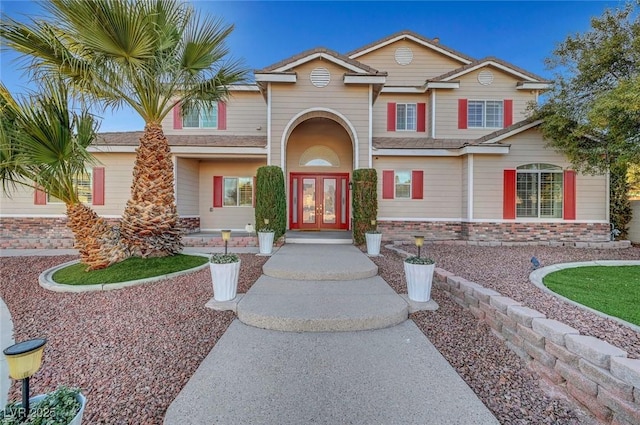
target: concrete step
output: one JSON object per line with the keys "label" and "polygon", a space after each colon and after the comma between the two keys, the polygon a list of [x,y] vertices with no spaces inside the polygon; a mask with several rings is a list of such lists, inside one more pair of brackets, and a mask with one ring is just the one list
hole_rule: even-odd
{"label": "concrete step", "polygon": [[284,279],[299,280],[356,280],[376,276],[378,271],[378,267],[357,248],[351,245],[292,245],[287,243],[272,256],[263,267],[263,273],[268,276]]}
{"label": "concrete step", "polygon": [[328,244],[333,245],[338,244],[353,245],[352,232],[350,231],[304,231],[288,230],[285,235],[286,243],[291,244]]}
{"label": "concrete step", "polygon": [[364,279],[348,281],[304,281],[280,279],[262,275],[237,305],[238,318],[245,324],[264,329],[295,332],[354,331],[386,328],[403,322],[408,318],[409,306],[381,277],[377,276]]}

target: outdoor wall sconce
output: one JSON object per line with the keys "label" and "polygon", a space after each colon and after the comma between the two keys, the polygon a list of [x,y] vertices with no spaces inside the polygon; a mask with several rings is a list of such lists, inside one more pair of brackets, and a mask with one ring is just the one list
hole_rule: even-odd
{"label": "outdoor wall sconce", "polygon": [[227,252],[228,247],[228,243],[231,238],[231,230],[221,230],[222,238],[225,244],[225,255],[226,255],[228,251]]}
{"label": "outdoor wall sconce", "polygon": [[420,257],[420,254],[421,248],[424,244],[424,236],[414,236],[415,244],[417,246],[418,250],[418,257]]}
{"label": "outdoor wall sconce", "polygon": [[16,380],[22,380],[22,406],[24,414],[24,419],[28,416],[30,408],[29,403],[29,378],[39,370],[41,366],[43,351],[46,343],[46,339],[33,339],[15,344],[3,350],[3,352],[6,358],[10,377]]}

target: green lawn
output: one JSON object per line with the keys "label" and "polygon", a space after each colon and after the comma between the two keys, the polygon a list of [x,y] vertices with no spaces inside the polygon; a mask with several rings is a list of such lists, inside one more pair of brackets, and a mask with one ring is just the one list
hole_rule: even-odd
{"label": "green lawn", "polygon": [[55,272],[52,277],[56,283],[74,285],[88,285],[123,282],[165,275],[171,273],[197,267],[208,262],[208,257],[178,254],[174,256],[157,258],[130,258],[124,261],[115,264],[105,269],[90,271],[85,271],[86,265],[80,263],[71,265]]}
{"label": "green lawn", "polygon": [[549,289],[572,300],[607,314],[640,326],[640,266],[588,266],[566,269],[551,273],[544,277],[543,282]]}

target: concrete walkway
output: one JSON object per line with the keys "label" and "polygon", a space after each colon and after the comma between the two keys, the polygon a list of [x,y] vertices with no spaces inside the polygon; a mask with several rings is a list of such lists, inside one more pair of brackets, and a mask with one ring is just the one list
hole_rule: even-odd
{"label": "concrete walkway", "polygon": [[496,419],[411,320],[407,320],[410,305],[376,275],[377,267],[355,247],[348,245],[285,245],[262,267],[265,274],[234,307],[240,319],[233,322],[168,409],[164,423],[168,425],[189,424],[421,424],[499,424]]}

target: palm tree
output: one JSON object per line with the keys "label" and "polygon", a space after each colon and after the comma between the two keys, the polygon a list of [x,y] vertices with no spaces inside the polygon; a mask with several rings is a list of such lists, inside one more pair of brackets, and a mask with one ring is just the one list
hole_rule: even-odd
{"label": "palm tree", "polygon": [[95,160],[86,150],[96,136],[97,122],[86,110],[71,111],[67,87],[62,82],[47,80],[42,83],[42,93],[17,102],[0,82],[0,175],[3,191],[10,196],[18,185],[26,186],[37,190],[42,190],[66,203],[68,221],[67,225],[74,232],[76,248],[80,251],[81,261],[93,270],[106,267],[126,257],[124,248],[119,242],[119,234],[89,207],[80,201],[76,184],[77,176],[87,173],[86,166]]}
{"label": "palm tree", "polygon": [[171,255],[180,251],[182,247],[174,194],[174,175],[169,146],[161,125],[162,119],[180,102],[183,113],[210,106],[228,95],[227,85],[243,81],[246,72],[237,61],[225,60],[228,52],[225,42],[233,28],[209,17],[202,18],[192,7],[174,0],[52,0],[44,5],[53,18],[49,21],[36,21],[26,24],[7,18],[0,25],[0,36],[7,46],[31,58],[29,68],[36,72],[53,72],[62,74],[73,87],[87,94],[107,107],[131,106],[145,121],[145,129],[140,141],[134,166],[131,196],[124,211],[121,226],[121,237],[132,252],[143,257]]}

